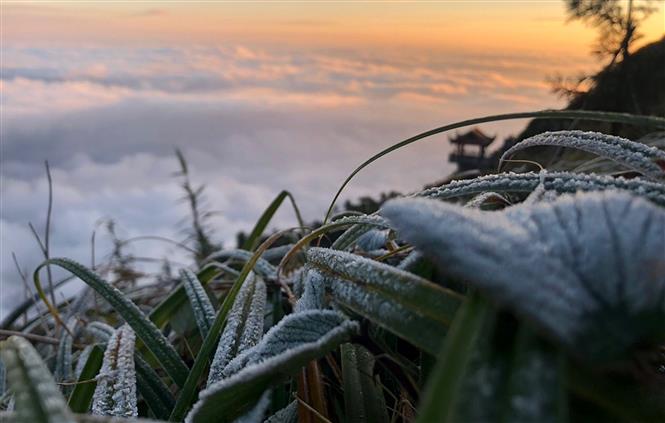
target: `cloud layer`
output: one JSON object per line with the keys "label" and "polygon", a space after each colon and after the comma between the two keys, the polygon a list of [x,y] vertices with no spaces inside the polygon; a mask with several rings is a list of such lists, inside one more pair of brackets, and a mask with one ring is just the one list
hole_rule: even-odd
{"label": "cloud layer", "polygon": [[[39,261],[38,249],[27,228],[28,221],[42,227],[47,195],[42,161],[48,159],[52,167],[55,194],[52,254],[89,262],[89,237],[99,218],[115,218],[123,236],[158,235],[180,239],[178,223],[188,212],[178,200],[182,194],[172,174],[178,167],[172,151],[178,145],[188,157],[195,181],[207,183],[210,205],[221,214],[213,221],[218,238],[230,246],[237,231],[250,229],[262,210],[281,189],[291,189],[308,220],[320,218],[336,189],[352,169],[378,150],[414,134],[448,122],[481,115],[561,106],[543,81],[547,75],[577,66],[558,57],[477,55],[461,56],[362,50],[268,50],[238,46],[231,47],[145,48],[28,48],[8,45],[3,51],[2,89],[2,195],[0,268],[3,294],[0,315],[4,314],[11,300],[21,288],[9,254],[14,251],[23,265],[30,269]],[[400,151],[362,173],[346,193],[345,198],[387,190],[411,191],[450,172],[445,136]],[[506,135],[516,131],[524,123],[510,122],[486,127],[487,132]],[[168,247],[150,244],[139,252],[156,257],[175,254]],[[276,226],[290,226],[294,222],[287,210],[277,217]]]}

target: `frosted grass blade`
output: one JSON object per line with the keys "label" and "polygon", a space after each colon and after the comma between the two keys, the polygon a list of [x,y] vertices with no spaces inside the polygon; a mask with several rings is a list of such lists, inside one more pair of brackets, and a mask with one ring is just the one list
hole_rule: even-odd
{"label": "frosted grass blade", "polygon": [[72,273],[104,297],[135,331],[137,336],[141,339],[149,350],[153,353],[164,369],[177,385],[182,386],[187,378],[188,369],[178,354],[155,325],[151,322],[135,304],[128,299],[117,289],[94,273],[83,266],[69,259],[53,258],[42,263],[35,270],[33,276],[35,285],[42,299],[57,317],[57,312],[49,302],[40,284],[39,275],[40,269],[49,264],[56,265]]}

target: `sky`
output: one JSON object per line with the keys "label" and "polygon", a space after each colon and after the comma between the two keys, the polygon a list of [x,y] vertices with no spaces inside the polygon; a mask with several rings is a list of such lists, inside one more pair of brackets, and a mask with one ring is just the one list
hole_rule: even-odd
{"label": "sky", "polygon": [[[29,230],[28,222],[43,232],[48,193],[43,161],[50,161],[54,193],[51,254],[90,263],[90,236],[98,228],[98,262],[109,252],[108,238],[99,227],[100,220],[113,218],[121,238],[152,234],[182,240],[182,220],[188,212],[181,199],[174,148],[179,147],[187,157],[194,183],[205,182],[209,206],[218,213],[212,221],[215,238],[232,248],[236,232],[250,230],[260,213],[283,188],[293,193],[307,221],[321,219],[338,186],[353,168],[379,150],[419,132],[454,121],[491,114],[562,107],[565,102],[551,93],[547,77],[599,70],[602,64],[589,54],[597,33],[583,23],[567,21],[563,1],[482,1],[170,2],[123,1],[91,2],[1,2],[0,121],[0,317],[23,291],[11,254],[15,253],[22,268],[30,273],[40,261],[39,249]],[[360,173],[343,195],[344,199],[393,190],[408,193],[451,172],[446,135],[401,150]],[[173,259],[175,267],[191,263],[182,253],[165,244],[144,242],[133,246],[136,255]],[[660,39],[665,31],[665,19],[662,7],[642,25],[643,43]],[[482,126],[483,131],[501,138],[519,131],[524,120]],[[287,207],[277,215],[274,227],[291,227],[296,222]]]}

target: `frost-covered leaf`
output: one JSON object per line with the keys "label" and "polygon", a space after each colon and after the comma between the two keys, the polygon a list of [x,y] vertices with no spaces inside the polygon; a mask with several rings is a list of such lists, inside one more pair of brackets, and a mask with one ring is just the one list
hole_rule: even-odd
{"label": "frost-covered leaf", "polygon": [[0,355],[5,366],[10,389],[14,392],[16,416],[17,421],[25,423],[29,422],[40,423],[73,423],[74,419],[67,406],[65,400],[59,390],[52,375],[38,353],[27,340],[21,337],[11,336],[5,341],[0,342]]}
{"label": "frost-covered leaf", "polygon": [[1,359],[0,361],[0,397],[1,397],[5,394],[6,390],[6,371],[4,363]]}
{"label": "frost-covered leaf", "polygon": [[228,316],[226,325],[221,335],[213,361],[210,368],[207,386],[221,380],[224,368],[237,355],[252,347],[260,340],[263,333],[264,317],[266,302],[266,286],[262,279],[251,272],[247,279],[240,289]]}
{"label": "frost-covered leaf", "polygon": [[[134,359],[137,377],[137,389],[150,408],[156,416],[163,419],[167,419],[174,405],[174,400],[170,391],[161,378],[141,356],[136,350]],[[87,325],[86,330],[99,341],[106,344],[114,333],[114,328],[102,322],[96,321]]]}
{"label": "frost-covered leaf", "polygon": [[[72,260],[61,258],[54,258],[45,261],[36,268],[33,274],[33,280],[42,300],[49,303],[41,286],[39,275],[41,268],[50,264],[63,268],[77,277],[105,298],[108,302],[125,320],[129,324],[146,346],[154,355],[174,382],[180,386],[184,384],[189,370],[177,352],[160,331],[143,313],[139,308],[120,291],[95,273],[84,266]],[[57,311],[52,310],[53,314],[57,316]]]}
{"label": "frost-covered leaf", "polygon": [[466,281],[539,326],[570,350],[591,360],[611,360],[623,357],[627,350],[639,344],[665,341],[665,210],[642,199],[620,192],[603,192],[561,197],[554,202],[512,207],[499,212],[481,212],[437,201],[421,199],[394,200],[385,205],[381,212],[398,228],[400,236],[434,259],[443,272]]}
{"label": "frost-covered leaf", "polygon": [[[72,368],[72,351],[73,337],[72,335],[75,329],[77,321],[76,318],[72,317],[67,321],[66,325],[68,330],[63,330],[61,334],[56,355],[56,360],[54,372],[54,377],[57,382],[71,382],[73,369]],[[66,387],[64,390],[66,394],[70,389]]]}
{"label": "frost-covered leaf", "polygon": [[586,132],[576,130],[572,131],[546,132],[518,142],[501,156],[500,167],[503,161],[517,152],[533,146],[552,146],[578,149],[610,159],[628,168],[636,171],[652,179],[661,179],[665,177],[665,152],[650,146],[619,137],[595,132]]}
{"label": "frost-covered leaf", "polygon": [[122,417],[133,417],[138,416],[136,386],[136,374],[134,362],[135,333],[128,325],[124,325],[116,330],[109,340],[104,355],[102,367],[99,374],[96,388],[93,396],[92,413],[96,415],[102,415]]}
{"label": "frost-covered leaf", "polygon": [[252,408],[268,388],[290,376],[312,360],[322,356],[347,340],[358,331],[358,325],[336,311],[310,310],[285,316],[278,324],[271,328],[254,348],[246,361],[246,366],[231,376],[213,384],[200,393],[199,400],[187,417],[188,422],[201,423],[210,421],[229,422],[242,415]]}
{"label": "frost-covered leaf", "polygon": [[106,343],[114,333],[115,329],[111,326],[103,322],[97,321],[93,321],[88,324],[84,329],[97,340],[101,342]]}
{"label": "frost-covered leaf", "polygon": [[627,179],[619,177],[603,176],[591,174],[579,174],[567,172],[548,172],[544,174],[532,172],[519,174],[510,172],[493,175],[484,176],[468,180],[457,180],[441,186],[427,189],[412,195],[416,197],[421,197],[445,200],[483,193],[488,191],[505,192],[533,192],[541,183],[546,191],[554,191],[560,194],[592,191],[623,190],[647,199],[658,205],[665,206],[665,184],[639,178]]}
{"label": "frost-covered leaf", "polygon": [[[82,423],[164,423],[166,422],[140,418],[131,418],[131,419],[106,416],[99,416],[87,414],[76,414],[72,416],[75,419],[71,422]],[[29,423],[19,418],[21,417],[17,413],[5,412],[0,411],[0,423]]]}
{"label": "frost-covered leaf", "polygon": [[194,273],[187,269],[182,269],[180,272],[181,279],[186,291],[196,322],[201,334],[202,338],[205,338],[215,317],[215,311],[205,290]]}
{"label": "frost-covered leaf", "polygon": [[294,311],[295,313],[306,310],[325,308],[325,297],[326,281],[324,276],[316,270],[308,266],[303,270],[303,274],[302,278],[304,287],[302,291],[302,294],[294,306]]}
{"label": "frost-covered leaf", "polygon": [[350,253],[320,248],[310,248],[307,252],[307,262],[320,271],[328,281],[334,301],[370,320],[432,354],[436,354],[441,340],[455,313],[462,298],[459,294],[403,270]]}
{"label": "frost-covered leaf", "polygon": [[263,422],[264,417],[270,405],[271,398],[272,394],[271,390],[266,390],[257,403],[254,407],[243,415],[236,419],[235,419],[234,423],[259,423]]}
{"label": "frost-covered leaf", "polygon": [[488,208],[488,205],[494,205],[499,204],[503,206],[510,205],[510,201],[500,194],[495,192],[490,191],[479,194],[465,204],[466,207],[471,208],[485,209]]}
{"label": "frost-covered leaf", "polygon": [[289,405],[279,410],[274,414],[266,419],[263,423],[298,423],[298,416],[297,412],[298,406],[297,401],[292,401]]}
{"label": "frost-covered leaf", "polygon": [[372,229],[359,237],[356,242],[356,246],[362,250],[367,252],[379,249],[385,248],[386,244],[389,240],[389,230],[383,229]]}

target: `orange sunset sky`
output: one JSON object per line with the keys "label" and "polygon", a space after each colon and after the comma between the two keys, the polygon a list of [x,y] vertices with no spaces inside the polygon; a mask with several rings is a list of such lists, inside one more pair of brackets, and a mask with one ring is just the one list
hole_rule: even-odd
{"label": "orange sunset sky", "polygon": [[[566,19],[563,2],[559,0],[505,1],[468,1],[205,1],[201,2],[139,1],[44,1],[40,2],[3,1],[3,34],[6,43],[28,43],[35,42],[87,44],[92,43],[203,43],[236,42],[286,43],[307,46],[347,46],[361,44],[396,48],[413,47],[421,48],[486,50],[493,49],[570,52],[585,52],[596,35],[594,30],[579,22],[564,23]],[[646,40],[656,38],[663,33],[665,22],[662,4],[655,3],[659,9],[641,27]]]}

